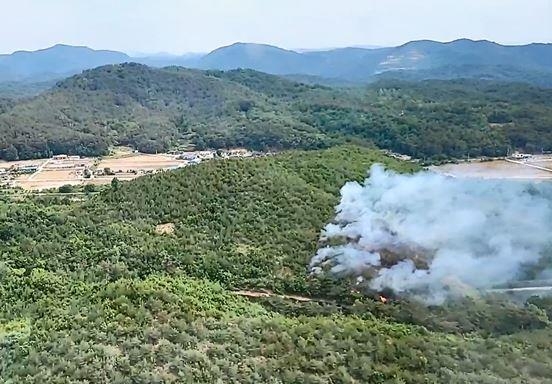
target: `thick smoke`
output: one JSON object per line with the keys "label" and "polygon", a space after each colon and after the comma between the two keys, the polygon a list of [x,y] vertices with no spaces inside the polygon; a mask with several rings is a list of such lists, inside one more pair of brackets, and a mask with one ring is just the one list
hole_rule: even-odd
{"label": "thick smoke", "polygon": [[542,263],[543,254],[547,252],[552,231],[552,189],[547,183],[535,184],[494,180],[458,179],[428,172],[407,175],[392,173],[375,164],[371,169],[369,177],[363,185],[353,182],[346,183],[341,190],[341,201],[336,208],[337,214],[333,223],[327,225],[322,232],[321,243],[325,244],[312,259],[310,266],[314,274],[329,271],[336,274],[367,277],[371,288],[378,290],[389,287],[397,293],[430,293],[433,301],[440,301],[446,296],[451,281],[462,287],[486,288],[528,276],[521,276]]}

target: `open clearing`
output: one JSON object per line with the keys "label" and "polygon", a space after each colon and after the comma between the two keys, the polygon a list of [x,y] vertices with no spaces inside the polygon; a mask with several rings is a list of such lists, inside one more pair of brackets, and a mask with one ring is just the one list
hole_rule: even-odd
{"label": "open clearing", "polygon": [[9,161],[0,160],[0,169],[8,169],[13,166],[18,167],[23,167],[28,166],[35,165],[39,166],[42,165],[50,159],[37,159],[35,160],[29,160],[11,161],[7,162]]}
{"label": "open clearing", "polygon": [[42,189],[59,187],[68,184],[74,185],[81,184],[82,180],[78,178],[75,171],[71,170],[44,170],[33,175],[26,175],[17,178],[18,185],[26,189]]}
{"label": "open clearing", "polygon": [[163,154],[152,155],[144,154],[137,154],[121,157],[102,159],[97,166],[99,169],[108,168],[115,172],[122,171],[122,172],[138,170],[142,169],[147,170],[164,169],[177,167],[186,164],[186,162],[182,160],[177,160],[174,156]]}
{"label": "open clearing", "polygon": [[535,180],[552,181],[552,172],[530,167],[533,165],[552,169],[552,160],[544,161],[537,157],[534,159],[518,163],[514,163],[503,160],[498,160],[482,162],[470,162],[455,164],[448,164],[430,167],[430,170],[438,172],[449,176],[469,178],[496,179],[529,180]]}
{"label": "open clearing", "polygon": [[[123,181],[131,180],[144,174],[163,170],[174,169],[186,165],[187,161],[178,159],[174,156],[166,154],[148,154],[134,153],[129,150],[119,150],[112,156],[102,158],[58,159],[42,159],[8,162],[0,162],[0,169],[8,170],[12,168],[37,167],[37,172],[17,175],[14,180],[14,186],[20,187],[26,190],[41,190],[60,187],[67,184],[74,185],[90,184],[99,185],[108,184],[115,178]],[[115,174],[105,175],[94,175],[90,178],[84,178],[83,173],[85,169],[92,171],[103,170],[108,167]]]}

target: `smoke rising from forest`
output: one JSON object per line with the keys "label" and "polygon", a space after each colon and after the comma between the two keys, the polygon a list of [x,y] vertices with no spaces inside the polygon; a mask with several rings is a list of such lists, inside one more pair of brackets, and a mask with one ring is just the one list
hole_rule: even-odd
{"label": "smoke rising from forest", "polygon": [[546,183],[532,184],[515,181],[467,179],[458,179],[428,172],[421,172],[411,175],[399,174],[385,170],[379,165],[374,165],[364,184],[349,182],[341,188],[341,200],[337,207],[335,220],[323,229],[320,241],[326,245],[320,248],[309,264],[314,273],[332,272],[336,274],[366,278],[370,288],[378,290],[390,288],[398,294],[424,292],[428,301],[441,302],[449,293],[451,281],[462,287],[485,288],[523,278],[534,278],[551,271],[542,267],[549,247],[552,230],[552,188]]}

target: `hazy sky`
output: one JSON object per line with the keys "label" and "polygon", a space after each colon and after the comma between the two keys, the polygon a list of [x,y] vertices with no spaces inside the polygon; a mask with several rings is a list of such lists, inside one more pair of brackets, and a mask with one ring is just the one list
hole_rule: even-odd
{"label": "hazy sky", "polygon": [[411,40],[428,39],[447,41],[459,38],[486,39],[509,44],[536,42],[552,42],[552,0],[134,0],[1,0],[0,31],[0,52],[7,53],[20,49],[33,50],[61,43],[119,50],[129,52],[203,52],[238,41],[268,43],[287,48],[317,48],[358,45],[397,45]]}

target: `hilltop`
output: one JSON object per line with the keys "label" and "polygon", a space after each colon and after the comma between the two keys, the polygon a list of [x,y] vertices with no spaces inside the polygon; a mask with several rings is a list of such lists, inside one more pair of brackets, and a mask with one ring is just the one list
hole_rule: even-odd
{"label": "hilltop", "polygon": [[[317,132],[299,121],[289,121],[286,105],[237,83],[216,77],[204,72],[174,67],[155,69],[139,64],[123,64],[97,68],[59,82],[54,88],[30,100],[23,100],[0,116],[0,127],[6,148],[0,158],[24,158],[43,157],[53,153],[71,153],[83,155],[100,155],[105,153],[110,145],[131,145],[143,152],[152,153],[165,151],[176,145],[185,145],[193,143],[200,147],[206,146],[202,142],[220,140],[218,147],[224,147],[224,139],[230,135],[232,141],[243,146],[256,147],[272,146],[291,147],[310,139],[316,142]],[[293,144],[290,140],[296,140],[297,144]]]}

